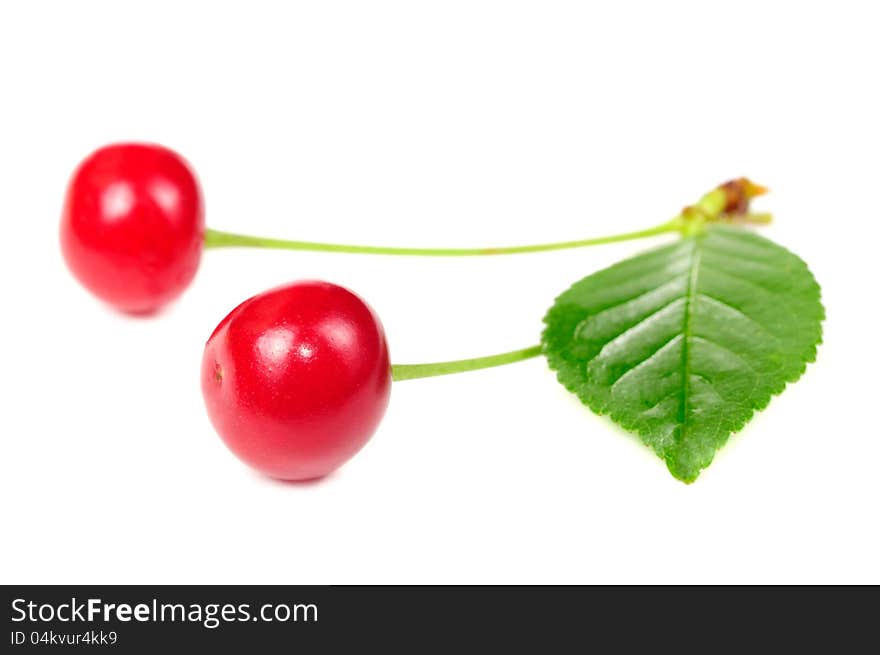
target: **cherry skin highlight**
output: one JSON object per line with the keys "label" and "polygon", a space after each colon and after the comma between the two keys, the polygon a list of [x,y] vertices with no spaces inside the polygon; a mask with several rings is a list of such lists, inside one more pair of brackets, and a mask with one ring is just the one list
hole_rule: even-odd
{"label": "cherry skin highlight", "polygon": [[380,321],[368,305],[350,290],[327,282],[301,281],[271,290],[246,300],[221,321],[205,345],[201,371],[202,390],[210,420],[225,443],[243,462],[271,477],[287,480],[307,480],[326,476],[355,455],[372,436],[386,410],[391,390],[391,366],[384,332]]}
{"label": "cherry skin highlight", "polygon": [[158,145],[125,143],[102,147],[84,160],[76,170],[68,186],[61,222],[61,248],[68,266],[77,279],[96,296],[122,311],[138,314],[154,312],[181,294],[195,276],[202,254],[205,226],[202,196],[196,177],[185,161],[175,152]]}

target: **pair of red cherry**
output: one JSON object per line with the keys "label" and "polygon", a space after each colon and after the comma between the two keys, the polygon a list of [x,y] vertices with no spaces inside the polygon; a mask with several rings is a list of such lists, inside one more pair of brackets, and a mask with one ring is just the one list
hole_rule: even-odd
{"label": "pair of red cherry", "polygon": [[[347,289],[326,282],[304,281],[273,289],[244,301],[222,320],[205,344],[200,382],[209,417],[225,443],[241,460],[270,476],[290,480],[314,479],[330,473],[358,452],[371,437],[387,408],[391,385],[391,368],[384,330],[377,316],[363,300]],[[181,294],[195,276],[204,246],[205,224],[201,191],[193,171],[178,154],[157,145],[119,144],[97,150],[78,167],[68,187],[61,223],[61,248],[70,270],[89,291],[123,312],[149,315]]]}

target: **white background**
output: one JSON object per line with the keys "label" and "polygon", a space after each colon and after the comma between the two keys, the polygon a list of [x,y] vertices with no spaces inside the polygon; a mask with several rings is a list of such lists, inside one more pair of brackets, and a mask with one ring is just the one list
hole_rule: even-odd
{"label": "white background", "polygon": [[[877,279],[880,172],[877,5],[870,2],[446,2],[204,2],[4,2],[0,7],[0,219],[2,223],[0,354],[2,413],[0,580],[5,583],[187,583],[880,582]],[[214,326],[239,300],[298,277],[323,278],[349,286],[371,302],[383,319],[396,363],[482,355],[534,344],[551,300],[576,279],[652,244],[636,243],[562,253],[481,260],[422,260],[248,251],[209,251],[193,286],[178,303],[154,320],[125,319],[95,301],[65,272],[56,238],[65,180],[80,159],[106,141],[156,140],[183,152],[201,175],[211,227],[303,239],[422,246],[483,246],[578,238],[654,225],[726,178],[745,174],[773,188],[758,208],[774,211],[778,221],[763,232],[807,259],[821,284],[827,309],[826,338],[816,364],[729,443],[694,485],[682,485],[639,441],[586,410],[558,384],[542,360],[453,377],[395,384],[385,423],[362,453],[325,481],[303,485],[274,483],[248,470],[226,451],[206,419],[199,388],[200,350]]]}

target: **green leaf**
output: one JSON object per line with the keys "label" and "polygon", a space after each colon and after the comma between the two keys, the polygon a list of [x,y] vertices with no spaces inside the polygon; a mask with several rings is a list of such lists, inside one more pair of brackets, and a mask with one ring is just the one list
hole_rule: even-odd
{"label": "green leaf", "polygon": [[797,380],[814,357],[822,336],[821,323],[824,315],[819,286],[801,258],[768,240],[736,227],[716,224],[695,235],[624,261],[585,278],[558,297],[545,318],[543,349],[560,382],[596,413],[606,415],[626,429],[634,431],[664,459],[671,473],[682,481],[693,482],[732,433],[739,430],[790,382]]}

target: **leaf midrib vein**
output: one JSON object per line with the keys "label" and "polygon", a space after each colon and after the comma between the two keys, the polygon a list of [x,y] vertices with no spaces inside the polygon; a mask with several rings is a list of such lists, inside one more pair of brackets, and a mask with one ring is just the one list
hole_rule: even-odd
{"label": "leaf midrib vein", "polygon": [[692,322],[693,308],[696,297],[702,255],[701,244],[702,237],[697,235],[694,239],[694,252],[689,273],[686,300],[684,310],[684,317],[681,365],[682,375],[682,384],[681,401],[679,441],[684,439],[685,427],[688,415],[690,378],[690,342],[692,331]]}

